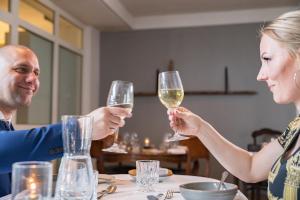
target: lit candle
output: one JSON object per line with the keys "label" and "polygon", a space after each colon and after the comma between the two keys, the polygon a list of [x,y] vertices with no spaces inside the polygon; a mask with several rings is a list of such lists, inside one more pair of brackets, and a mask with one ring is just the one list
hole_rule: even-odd
{"label": "lit candle", "polygon": [[147,136],[144,141],[144,145],[145,147],[149,147],[150,145],[150,140]]}
{"label": "lit candle", "polygon": [[28,180],[28,186],[29,194],[29,198],[30,200],[34,200],[38,199],[37,187],[37,183],[35,181],[34,177],[30,177]]}

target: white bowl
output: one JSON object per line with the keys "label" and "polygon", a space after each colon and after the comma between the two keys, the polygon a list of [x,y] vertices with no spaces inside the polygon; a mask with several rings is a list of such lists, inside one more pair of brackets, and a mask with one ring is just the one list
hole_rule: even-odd
{"label": "white bowl", "polygon": [[219,183],[220,182],[196,182],[192,183],[189,183],[180,185],[180,191],[182,196],[187,200],[197,200],[201,199],[210,200],[233,200],[237,192],[237,186],[233,184],[229,183],[224,183],[221,188],[221,190],[217,190]]}

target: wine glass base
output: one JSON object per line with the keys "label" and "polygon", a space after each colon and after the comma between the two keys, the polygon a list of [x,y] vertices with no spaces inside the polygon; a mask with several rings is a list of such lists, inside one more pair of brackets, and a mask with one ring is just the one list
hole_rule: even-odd
{"label": "wine glass base", "polygon": [[123,149],[120,148],[117,144],[113,144],[111,147],[104,149],[101,150],[105,152],[109,152],[120,153],[126,154],[129,152],[127,152]]}
{"label": "wine glass base", "polygon": [[186,140],[190,138],[190,137],[185,136],[175,133],[174,135],[166,140],[166,142],[173,142],[182,140]]}

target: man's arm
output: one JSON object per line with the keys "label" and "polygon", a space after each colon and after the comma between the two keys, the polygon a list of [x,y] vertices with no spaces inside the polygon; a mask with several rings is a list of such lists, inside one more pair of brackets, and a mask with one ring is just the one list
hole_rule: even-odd
{"label": "man's arm", "polygon": [[0,173],[6,173],[11,171],[12,166],[13,162],[34,160],[43,161],[52,160],[57,158],[62,157],[63,153],[62,132],[62,124],[54,124],[47,126],[28,130],[8,131],[0,131]]}

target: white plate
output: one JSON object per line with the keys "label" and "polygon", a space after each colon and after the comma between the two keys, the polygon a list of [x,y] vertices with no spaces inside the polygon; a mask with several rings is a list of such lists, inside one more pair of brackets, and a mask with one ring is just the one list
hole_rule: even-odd
{"label": "white plate", "polygon": [[105,174],[99,174],[98,177],[98,183],[106,183],[111,182],[116,178],[114,176]]}

